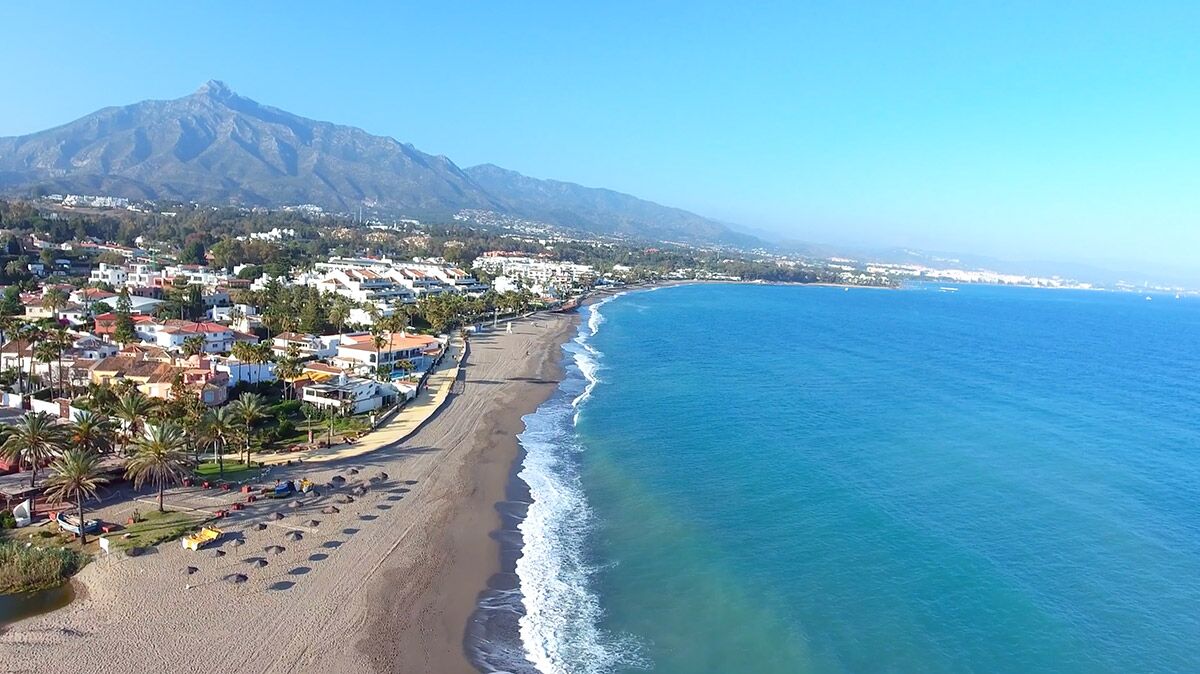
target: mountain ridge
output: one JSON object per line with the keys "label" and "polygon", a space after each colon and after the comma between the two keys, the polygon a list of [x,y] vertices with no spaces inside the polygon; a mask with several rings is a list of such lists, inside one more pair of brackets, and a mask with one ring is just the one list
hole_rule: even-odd
{"label": "mountain ridge", "polygon": [[392,137],[375,135],[359,128],[306,118],[244,97],[219,80],[209,80],[189,96],[106,107],[66,124],[26,135],[0,138],[0,190],[12,193],[24,191],[86,192],[140,199],[166,199],[272,207],[309,203],[344,213],[363,206],[383,214],[422,216],[450,215],[462,209],[491,210],[592,233],[695,243],[759,245],[761,241],[708,218],[611,190],[586,187],[563,181],[536,179],[488,163],[464,169],[445,156],[425,153]]}

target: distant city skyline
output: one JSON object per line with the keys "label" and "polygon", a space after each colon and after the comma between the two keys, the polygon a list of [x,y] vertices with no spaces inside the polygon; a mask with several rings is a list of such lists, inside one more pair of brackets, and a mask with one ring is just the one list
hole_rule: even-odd
{"label": "distant city skyline", "polygon": [[307,117],[360,127],[451,158],[461,166],[490,162],[528,174],[617,190],[798,241],[876,248],[906,247],[982,255],[1015,261],[1050,260],[1200,279],[1192,258],[1200,246],[1200,130],[1197,126],[1200,9],[1187,3],[1011,4],[1001,8],[922,3],[904,6],[738,8],[706,3],[614,3],[591,7],[531,4],[459,8],[368,5],[351,8],[209,4],[202,6],[125,5],[120,12],[84,3],[70,3],[51,21],[36,7],[5,6],[0,18],[15,29],[0,46],[7,106],[0,107],[0,135],[20,135],[63,124],[102,107],[182,96],[209,79],[222,79],[242,95]]}

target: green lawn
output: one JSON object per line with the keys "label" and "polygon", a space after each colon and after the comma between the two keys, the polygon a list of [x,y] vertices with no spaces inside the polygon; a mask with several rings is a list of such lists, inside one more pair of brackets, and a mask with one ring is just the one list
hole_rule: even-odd
{"label": "green lawn", "polygon": [[[224,463],[224,478],[231,479],[245,477],[247,472],[256,472],[259,467],[247,466],[234,460],[226,460]],[[218,464],[214,461],[207,461],[196,466],[193,473],[200,478],[207,478],[218,477],[220,473]]]}
{"label": "green lawn", "polygon": [[186,511],[168,511],[160,514],[155,508],[142,513],[142,520],[109,535],[110,545],[113,550],[127,550],[133,547],[150,547],[179,538],[208,519],[204,515]]}

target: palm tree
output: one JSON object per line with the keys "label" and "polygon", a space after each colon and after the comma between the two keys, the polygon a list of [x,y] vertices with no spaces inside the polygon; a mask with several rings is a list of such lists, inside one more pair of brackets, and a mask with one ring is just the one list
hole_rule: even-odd
{"label": "palm tree", "polygon": [[294,387],[290,383],[300,376],[301,372],[299,348],[293,344],[288,347],[286,354],[283,358],[278,359],[275,370],[275,374],[282,384],[285,399],[290,399]]}
{"label": "palm tree", "polygon": [[50,339],[44,339],[34,344],[32,351],[34,359],[46,366],[50,387],[53,388],[54,384],[53,370],[50,366],[55,360],[58,354],[55,346]]}
{"label": "palm tree", "polygon": [[308,434],[308,443],[312,444],[314,440],[314,420],[319,418],[321,411],[314,405],[310,403],[304,403],[301,408],[301,411],[306,420],[306,427]]}
{"label": "palm tree", "polygon": [[251,348],[254,358],[256,364],[262,365],[276,361],[276,359],[271,342],[264,341],[254,345]]}
{"label": "palm tree", "polygon": [[58,321],[59,317],[59,311],[65,307],[69,300],[69,296],[62,288],[56,287],[52,287],[45,292],[42,299],[42,307],[52,312],[53,321]]}
{"label": "palm tree", "polygon": [[[17,328],[18,350],[18,361],[19,375],[24,363],[24,357],[25,347],[29,346],[41,340],[42,335],[42,331],[40,327],[35,324],[26,322]],[[29,367],[26,373],[26,381],[22,388],[22,392],[27,392],[32,388],[33,382],[32,348],[28,348],[31,357]]]}
{"label": "palm tree", "polygon": [[88,383],[86,397],[89,402],[88,405],[90,410],[94,412],[106,413],[114,407],[117,401],[117,396],[111,387],[105,384]]}
{"label": "palm tree", "polygon": [[223,479],[223,453],[237,433],[237,418],[235,412],[230,406],[208,410],[198,425],[197,444],[211,444],[214,448],[214,455],[218,464],[219,474]]}
{"label": "palm tree", "polygon": [[156,406],[155,402],[136,389],[132,389],[118,398],[113,414],[124,424],[124,444],[127,451],[130,442],[138,437],[143,426],[144,419],[148,418]]}
{"label": "palm tree", "polygon": [[334,297],[330,305],[328,317],[330,322],[337,326],[337,331],[339,335],[344,332],[345,324],[349,317],[350,309],[348,301],[343,297],[339,295]]}
{"label": "palm tree", "polygon": [[409,325],[409,316],[403,311],[399,309],[393,311],[391,315],[382,320],[382,325],[385,330],[392,333],[403,333]]}
{"label": "palm tree", "polygon": [[382,334],[377,333],[373,333],[372,341],[375,347],[375,354],[376,374],[377,378],[382,379],[385,369],[380,359],[381,357],[381,348],[390,342],[390,340],[385,338]]}
{"label": "palm tree", "polygon": [[251,353],[252,348],[250,344],[246,342],[239,341],[234,343],[231,350],[231,354],[238,362],[238,375],[237,379],[240,383],[244,365],[250,362],[253,357]]}
{"label": "palm tree", "polygon": [[56,418],[48,414],[40,412],[30,412],[23,416],[19,422],[7,430],[4,442],[0,447],[0,452],[7,458],[16,458],[18,462],[28,464],[31,470],[31,487],[35,486],[39,468],[46,462],[60,453],[67,444],[63,428],[56,423]]}
{"label": "palm tree", "polygon": [[57,377],[59,381],[60,390],[59,395],[66,398],[67,391],[64,383],[63,356],[66,350],[72,346],[72,340],[68,334],[65,327],[60,324],[54,325],[47,342],[52,345],[57,354],[58,366],[58,370]]}
{"label": "palm tree", "polygon": [[67,437],[70,445],[97,454],[111,452],[113,443],[112,439],[116,432],[116,427],[112,419],[101,413],[89,411],[82,411],[76,414],[75,418],[67,428]]}
{"label": "palm tree", "polygon": [[182,428],[173,422],[164,422],[158,425],[149,427],[147,433],[135,442],[133,456],[127,464],[126,475],[133,480],[135,489],[139,489],[148,479],[156,486],[158,494],[158,511],[164,513],[163,500],[166,484],[179,482],[188,472],[187,438]]}
{"label": "palm tree", "polygon": [[[16,333],[15,328],[21,324],[14,316],[0,316],[0,346],[6,345],[9,341]],[[4,362],[0,362],[0,368],[6,368],[8,358],[3,358]]]}
{"label": "palm tree", "polygon": [[191,357],[200,354],[204,349],[204,338],[199,335],[192,335],[184,340],[181,350],[185,357]]}
{"label": "palm tree", "polygon": [[415,364],[410,359],[404,359],[399,361],[395,364],[396,368],[407,374],[415,369]]}
{"label": "palm tree", "polygon": [[245,449],[246,455],[245,463],[249,466],[251,450],[251,432],[252,426],[267,415],[265,400],[257,393],[245,393],[230,405],[234,417],[242,422],[244,430]]}
{"label": "palm tree", "polygon": [[85,546],[87,542],[84,526],[84,500],[89,497],[94,498],[98,487],[108,481],[101,473],[99,456],[93,452],[78,447],[67,450],[50,465],[51,474],[47,481],[46,495],[52,503],[62,503],[71,499],[76,502],[80,528],[80,543]]}
{"label": "palm tree", "polygon": [[240,323],[245,316],[243,312],[240,308],[235,306],[229,311],[228,316],[231,326],[235,326]]}

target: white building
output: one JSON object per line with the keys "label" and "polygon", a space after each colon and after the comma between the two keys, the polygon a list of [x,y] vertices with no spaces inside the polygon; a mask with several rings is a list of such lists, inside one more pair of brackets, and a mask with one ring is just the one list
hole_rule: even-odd
{"label": "white building", "polygon": [[174,319],[163,321],[143,321],[135,324],[136,335],[143,341],[154,344],[165,349],[180,349],[188,338],[198,336],[203,339],[202,352],[207,353],[229,353],[236,341],[244,340],[257,342],[257,337],[234,332],[230,327],[214,322],[197,322]]}
{"label": "white building", "polygon": [[556,287],[567,288],[577,286],[591,286],[598,276],[593,266],[567,262],[511,255],[495,252],[485,254],[474,261],[473,268],[480,269],[494,275],[503,275],[515,280],[527,287],[538,287],[545,288]]}
{"label": "white building", "polygon": [[311,383],[303,386],[301,397],[303,401],[323,409],[333,408],[344,414],[359,414],[375,410],[395,401],[398,394],[396,388],[389,384],[368,379],[342,374],[323,381]]}
{"label": "white building", "polygon": [[444,346],[438,339],[428,336],[397,332],[383,334],[384,343],[376,348],[373,336],[368,333],[357,333],[342,335],[337,347],[337,355],[331,360],[335,366],[363,373],[375,373],[380,365],[394,371],[401,362],[408,361],[412,363],[414,371],[426,371],[442,353]]}

